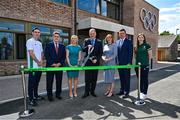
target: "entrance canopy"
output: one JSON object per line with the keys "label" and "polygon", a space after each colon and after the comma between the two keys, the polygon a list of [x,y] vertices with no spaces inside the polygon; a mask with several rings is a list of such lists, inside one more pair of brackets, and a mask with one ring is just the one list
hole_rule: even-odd
{"label": "entrance canopy", "polygon": [[132,27],[127,26],[112,22],[108,21],[95,18],[91,17],[88,17],[88,18],[81,20],[78,21],[78,30],[80,30],[90,28],[94,28],[104,30],[115,32],[119,32],[120,29],[125,29],[127,33],[127,34],[132,35],[134,35],[134,28]]}

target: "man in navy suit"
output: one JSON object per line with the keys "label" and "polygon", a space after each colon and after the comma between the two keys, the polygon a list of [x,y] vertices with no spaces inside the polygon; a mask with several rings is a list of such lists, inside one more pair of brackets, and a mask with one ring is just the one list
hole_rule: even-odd
{"label": "man in navy suit", "polygon": [[[64,65],[65,59],[65,46],[59,43],[60,36],[59,32],[54,32],[53,35],[53,41],[47,44],[45,50],[46,66],[47,67],[62,67]],[[48,99],[49,101],[53,101],[53,92],[52,94],[53,85],[54,75],[56,78],[56,98],[59,99],[63,99],[61,98],[62,84],[62,77],[63,71],[49,71],[48,73],[47,71],[46,78],[46,86]]]}
{"label": "man in navy suit", "polygon": [[[116,43],[118,50],[118,54],[117,59],[119,60],[117,60],[119,65],[125,65],[132,64],[133,52],[133,45],[131,40],[130,42],[130,40],[126,38],[126,31],[125,29],[121,29],[119,32],[119,38],[116,42]],[[130,90],[130,69],[118,69],[120,79],[121,87],[119,93],[116,94],[119,95],[123,95],[123,98],[127,98],[129,94]]]}
{"label": "man in navy suit", "polygon": [[[88,56],[88,50],[90,54],[89,56],[90,56],[85,65],[86,66],[99,66],[101,57],[102,55],[103,50],[102,43],[101,41],[96,38],[96,31],[95,29],[91,29],[90,28],[89,33],[90,38],[85,39],[83,49],[84,52],[86,52],[85,58],[86,57]],[[81,97],[84,98],[85,98],[90,95],[89,94],[90,92],[93,97],[97,97],[96,93],[95,95],[95,91],[97,80],[98,74],[98,70],[86,70],[85,73],[85,92],[83,96]],[[91,54],[90,52],[91,50]]]}

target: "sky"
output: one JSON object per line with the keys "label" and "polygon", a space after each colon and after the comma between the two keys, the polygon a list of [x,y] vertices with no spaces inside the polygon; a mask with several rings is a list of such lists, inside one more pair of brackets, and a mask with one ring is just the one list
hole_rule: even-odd
{"label": "sky", "polygon": [[176,29],[179,29],[179,30],[177,30],[177,33],[180,34],[180,6],[180,0],[145,0],[148,2],[159,9],[160,10],[159,17],[159,33],[160,33],[166,30],[166,31],[170,31],[168,32],[176,34],[176,30]]}

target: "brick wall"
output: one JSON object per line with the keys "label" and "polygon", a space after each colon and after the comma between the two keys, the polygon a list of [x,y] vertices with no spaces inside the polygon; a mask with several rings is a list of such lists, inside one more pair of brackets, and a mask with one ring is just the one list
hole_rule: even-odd
{"label": "brick wall", "polygon": [[26,68],[27,64],[26,61],[6,61],[2,62],[1,60],[0,65],[0,69],[1,67],[0,72],[0,76],[7,75],[12,75],[19,74],[19,70],[21,65],[24,65]]}
{"label": "brick wall", "polygon": [[134,18],[134,11],[135,7],[134,9],[135,6],[134,1],[136,0],[124,0],[123,9],[123,24],[129,26],[134,27],[134,21],[135,23]]}
{"label": "brick wall", "polygon": [[72,18],[71,14],[72,12],[72,8],[62,4],[56,4],[50,1],[46,0],[1,0],[0,3],[0,17],[16,19],[21,20],[38,23],[54,25],[71,28],[72,27],[71,24]]}
{"label": "brick wall", "polygon": [[[55,26],[59,26],[64,27],[73,28],[72,19],[72,8],[68,6],[58,3],[59,4],[46,0],[0,0],[0,18],[8,18],[12,19],[19,20],[36,23],[51,25]],[[0,76],[4,75],[8,75],[19,74],[19,66],[23,64],[26,65],[26,62],[24,61],[4,61],[6,62],[1,61],[0,64]]]}
{"label": "brick wall", "polygon": [[[145,35],[148,42],[152,46],[153,56],[154,61],[158,60],[157,59],[157,51],[158,35],[159,33],[158,32],[159,22],[158,24],[159,20],[159,10],[153,6],[143,0],[134,0],[135,4],[134,15],[134,31],[135,29],[134,34],[135,32],[134,37],[134,44],[136,44],[136,40],[138,33],[142,33],[142,31]],[[140,11],[143,7],[144,8],[149,11],[150,11],[155,14],[156,14],[157,18],[157,24],[153,31],[148,30],[147,31],[144,27],[142,22],[140,18]]]}

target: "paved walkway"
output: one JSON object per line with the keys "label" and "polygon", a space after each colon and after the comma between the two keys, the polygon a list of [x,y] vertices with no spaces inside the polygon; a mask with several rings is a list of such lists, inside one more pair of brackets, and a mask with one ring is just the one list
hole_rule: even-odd
{"label": "paved walkway", "polygon": [[[69,91],[65,90],[62,95],[64,100],[57,100],[56,98],[54,102],[50,102],[46,100],[42,101],[39,101],[39,106],[34,107],[36,113],[28,118],[33,119],[68,119],[66,120],[73,119],[108,119],[112,120],[119,119],[161,119],[165,120],[170,119],[180,119],[180,77],[180,65],[175,65],[150,72],[149,80],[151,84],[150,85],[148,95],[149,98],[146,101],[146,106],[136,106],[131,102],[136,99],[137,95],[136,86],[136,77],[132,75],[131,82],[131,91],[130,95],[131,97],[127,99],[123,99],[118,96],[114,96],[110,98],[106,98],[103,94],[104,94],[105,85],[103,83],[99,83],[97,86],[96,92],[98,96],[97,99],[91,96],[85,99],[82,99],[79,97],[75,99],[69,99],[67,96],[68,92]],[[18,119],[18,112],[23,110],[23,100],[16,100],[14,101],[8,102],[0,104],[0,119]],[[84,91],[84,86],[77,89],[80,97]],[[119,86],[119,82],[118,80],[115,82],[116,86],[115,91],[118,92]]]}
{"label": "paved walkway", "polygon": [[[16,75],[12,76],[4,76],[0,77],[0,92],[1,94],[0,99],[0,103],[9,101],[22,98],[22,83],[21,76],[19,75]],[[43,94],[46,94],[46,77],[45,73],[44,73],[41,78],[40,84],[39,87],[39,92]],[[153,64],[153,70],[154,70],[169,66],[176,64],[178,64],[179,63],[165,62],[161,63]],[[63,89],[68,89],[68,85],[67,76],[66,72],[64,72],[63,77],[63,83],[62,85]],[[83,86],[84,84],[84,71],[82,71],[80,72],[79,81],[79,86]],[[98,75],[98,80],[99,82],[103,82],[103,70],[100,70]],[[118,72],[116,72],[116,76],[118,79]],[[133,68],[131,73],[134,74],[134,71]],[[26,81],[27,79],[27,74],[26,76]],[[55,83],[54,86],[55,88]]]}

